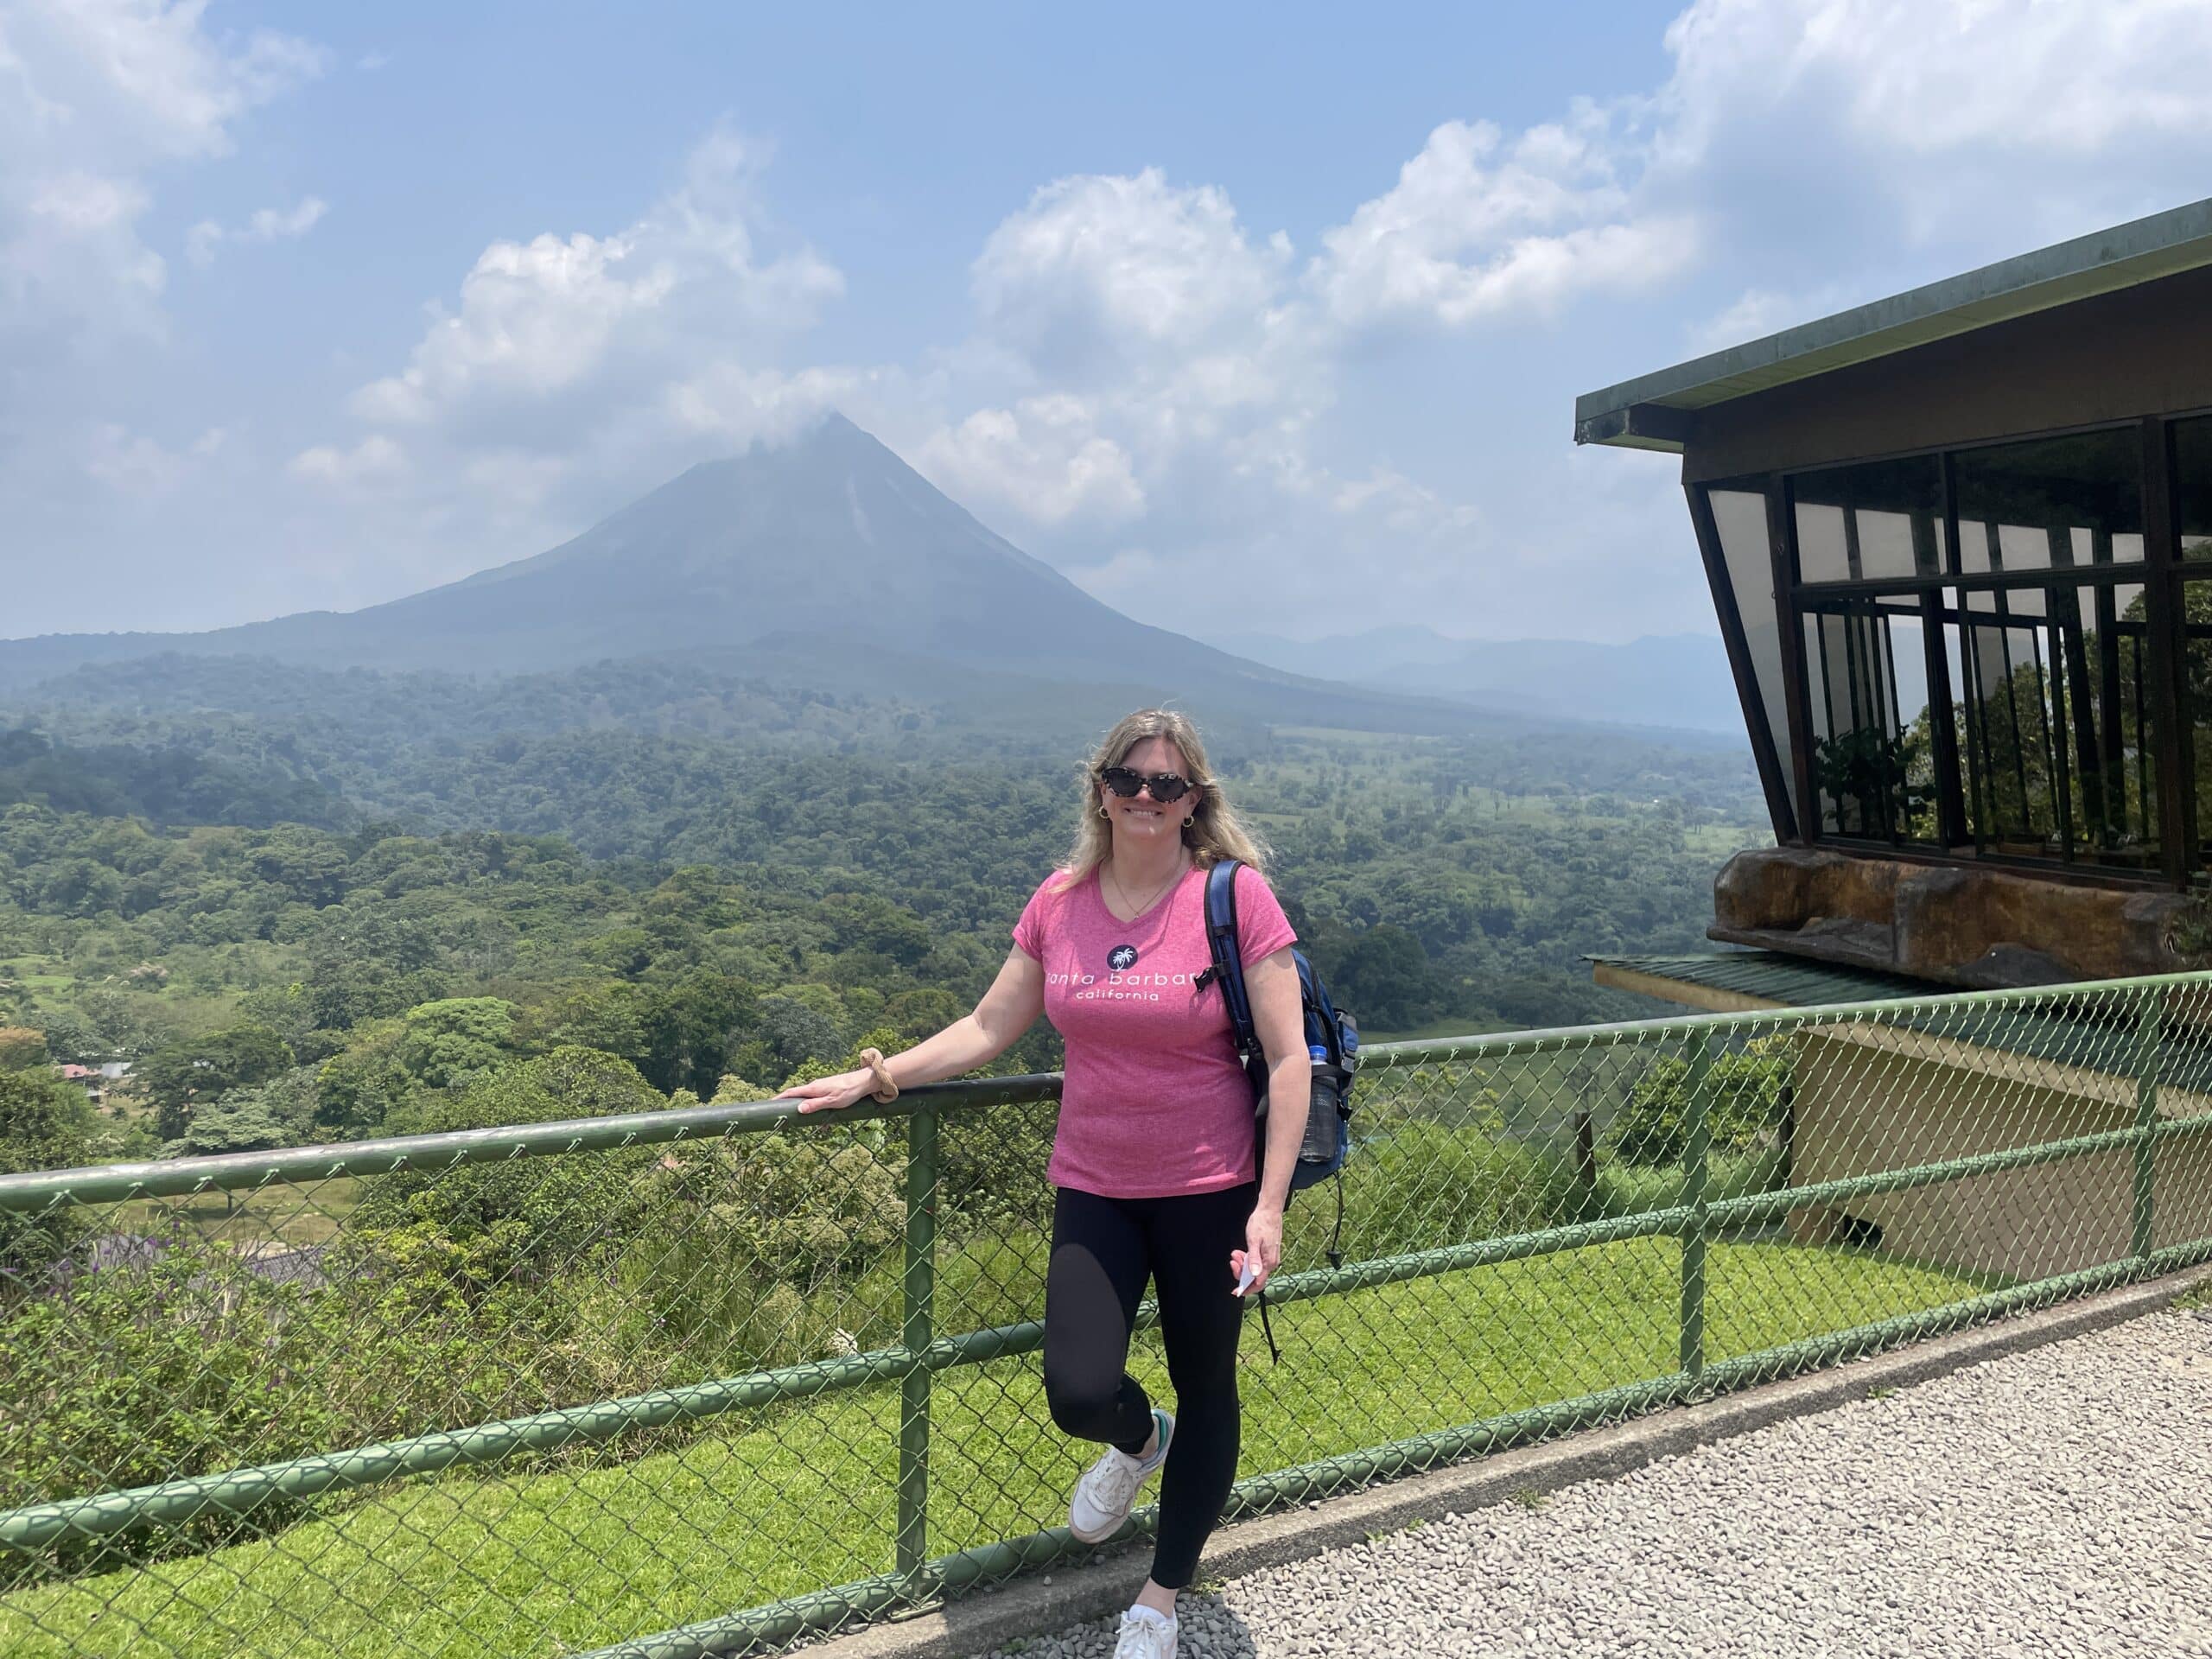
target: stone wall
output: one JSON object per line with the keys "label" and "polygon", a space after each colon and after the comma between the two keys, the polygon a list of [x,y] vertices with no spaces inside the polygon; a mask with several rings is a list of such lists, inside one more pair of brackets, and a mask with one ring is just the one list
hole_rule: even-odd
{"label": "stone wall", "polygon": [[1745,851],[1732,857],[1717,875],[1712,938],[1974,988],[1995,988],[2169,973],[2190,967],[2171,947],[2172,929],[2192,901],[2170,891],[2084,886],[1999,871],[1853,855],[1824,849],[1780,848]]}

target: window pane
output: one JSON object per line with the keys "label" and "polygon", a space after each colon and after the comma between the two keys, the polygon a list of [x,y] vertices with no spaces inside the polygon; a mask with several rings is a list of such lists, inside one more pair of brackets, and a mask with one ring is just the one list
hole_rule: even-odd
{"label": "window pane", "polygon": [[1810,583],[1942,574],[1943,535],[1940,461],[1931,455],[1796,474],[1791,480],[1801,582]]}
{"label": "window pane", "polygon": [[2133,430],[2118,430],[1961,451],[1955,458],[1961,567],[1967,573],[2033,571],[2082,564],[2140,563],[2144,556],[2139,438]]}
{"label": "window pane", "polygon": [[1810,728],[1814,735],[1811,766],[1823,833],[1932,845],[1940,842],[1922,605],[1916,595],[1810,600],[1803,618]]}
{"label": "window pane", "polygon": [[1787,795],[1792,764],[1781,661],[1778,624],[1764,493],[1738,490],[1711,489],[1707,493],[1769,728],[1782,770],[1783,791]]}
{"label": "window pane", "polygon": [[[2200,862],[2212,862],[2212,582],[2201,579],[2182,582],[2186,641],[2183,671],[2184,716],[2191,724],[2192,764]],[[2212,549],[2197,555],[2199,558],[2212,557]]]}
{"label": "window pane", "polygon": [[2182,558],[2195,561],[2212,560],[2212,416],[2173,422],[2177,494]]}
{"label": "window pane", "polygon": [[1974,840],[1983,851],[2139,869],[2157,864],[2157,788],[2148,693],[2143,588],[2135,583],[2104,588],[2061,581],[2031,588],[1967,593],[1957,611],[1964,677],[1956,726],[1967,771],[1965,804]]}

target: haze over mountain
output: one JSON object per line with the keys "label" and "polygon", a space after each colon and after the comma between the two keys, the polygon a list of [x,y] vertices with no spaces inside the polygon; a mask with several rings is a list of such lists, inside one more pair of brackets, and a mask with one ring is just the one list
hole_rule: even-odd
{"label": "haze over mountain", "polygon": [[1367,686],[1458,698],[1495,710],[1516,710],[1533,716],[1648,725],[1741,737],[1743,719],[1723,643],[1716,635],[1654,635],[1617,645],[1567,639],[1469,640],[1452,639],[1425,626],[1407,624],[1302,642],[1268,634],[1209,634],[1224,650],[1271,666]]}
{"label": "haze over mountain", "polygon": [[649,656],[794,683],[893,693],[928,702],[954,691],[972,703],[979,689],[1014,712],[1042,687],[1093,689],[1101,709],[1166,696],[1223,715],[1409,732],[1462,731],[1501,722],[1440,700],[1335,685],[1260,664],[1121,614],[993,532],[847,419],[833,415],[810,434],[784,447],[697,466],[559,547],[433,589],[352,613],[311,612],[205,632],[50,636],[0,643],[0,687],[25,688],[87,665],[170,653],[259,658],[325,669],[436,670],[475,675],[543,672]]}

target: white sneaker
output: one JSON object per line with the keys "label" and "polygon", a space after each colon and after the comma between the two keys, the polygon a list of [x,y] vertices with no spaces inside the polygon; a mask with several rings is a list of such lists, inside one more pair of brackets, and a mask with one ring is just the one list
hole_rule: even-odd
{"label": "white sneaker", "polygon": [[1171,1618],[1160,1623],[1141,1618],[1132,1609],[1122,1619],[1113,1659],[1176,1659],[1179,1620]]}
{"label": "white sneaker", "polygon": [[1174,1427],[1173,1414],[1155,1407],[1154,1413],[1159,1443],[1151,1457],[1139,1459],[1110,1446],[1080,1480],[1070,1507],[1070,1532],[1080,1541],[1096,1544],[1111,1535],[1127,1520],[1140,1484],[1163,1465],[1169,1452]]}

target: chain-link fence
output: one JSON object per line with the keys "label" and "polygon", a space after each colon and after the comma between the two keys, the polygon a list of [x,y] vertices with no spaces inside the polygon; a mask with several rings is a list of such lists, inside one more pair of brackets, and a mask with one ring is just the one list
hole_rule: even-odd
{"label": "chain-link fence", "polygon": [[[1091,1454],[1052,1428],[1039,1370],[1054,1078],[918,1090],[891,1107],[799,1119],[768,1103],[0,1179],[0,1653],[29,1655],[676,1656],[772,1647],[851,1619],[922,1604],[1067,1554],[1066,1495]],[[2212,1257],[2212,975],[2155,980],[1408,1044],[1371,1050],[1359,1083],[1338,1257],[1329,1255],[1338,1192],[1301,1195],[1270,1300],[1283,1358],[1245,1345],[1243,1513],[1758,1381]],[[1147,1326],[1131,1365],[1164,1395],[1165,1365]]]}

